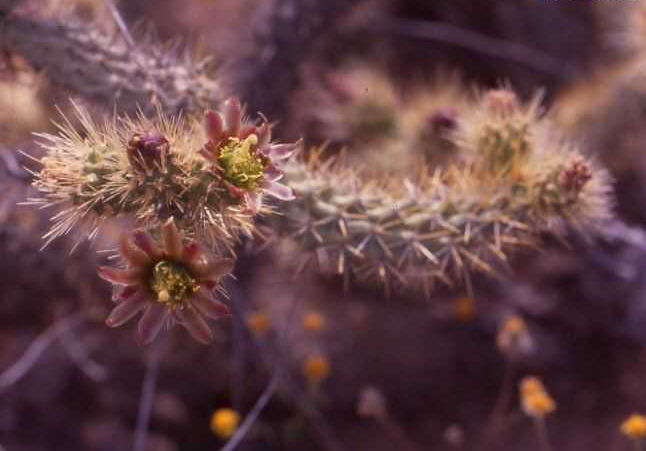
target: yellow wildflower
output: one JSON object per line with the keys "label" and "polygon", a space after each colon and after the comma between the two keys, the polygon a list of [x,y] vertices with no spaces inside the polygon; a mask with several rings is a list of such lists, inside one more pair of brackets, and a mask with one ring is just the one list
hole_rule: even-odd
{"label": "yellow wildflower", "polygon": [[325,326],[325,317],[321,313],[314,311],[307,313],[303,318],[302,324],[304,329],[310,331],[314,332],[321,331]]}
{"label": "yellow wildflower", "polygon": [[522,409],[527,415],[536,418],[541,418],[548,414],[553,412],[556,408],[556,403],[547,391],[541,381],[537,377],[532,376],[523,378],[520,384],[520,392]]}
{"label": "yellow wildflower", "polygon": [[304,377],[311,383],[318,383],[327,377],[330,372],[330,364],[328,359],[322,355],[310,355],[304,360],[302,369]]}
{"label": "yellow wildflower", "polygon": [[454,308],[453,312],[456,319],[461,322],[468,322],[474,317],[475,313],[475,305],[472,298],[467,296],[461,296],[454,299]]}
{"label": "yellow wildflower", "polygon": [[248,314],[246,320],[248,328],[255,333],[260,334],[264,333],[269,330],[271,324],[269,319],[267,315],[261,312],[255,312]]}
{"label": "yellow wildflower", "polygon": [[626,436],[631,439],[636,440],[642,439],[646,437],[646,416],[636,413],[631,415],[621,424],[620,429],[622,433]]}
{"label": "yellow wildflower", "polygon": [[240,420],[240,415],[234,410],[230,408],[220,408],[214,412],[211,418],[211,429],[214,434],[221,438],[225,439],[231,437],[238,427]]}

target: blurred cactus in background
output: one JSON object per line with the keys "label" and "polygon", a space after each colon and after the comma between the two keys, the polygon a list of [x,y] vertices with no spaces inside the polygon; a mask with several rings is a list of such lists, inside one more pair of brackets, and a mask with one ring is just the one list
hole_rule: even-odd
{"label": "blurred cactus in background", "polygon": [[[305,78],[308,83],[293,97],[292,106],[295,122],[292,127],[305,132],[305,140],[310,146],[324,144],[330,149],[346,149],[347,164],[361,166],[366,174],[378,175],[385,171],[409,171],[425,158],[430,166],[441,166],[453,157],[454,149],[449,136],[455,125],[458,114],[468,105],[469,93],[457,74],[446,70],[439,71],[426,83],[417,83],[407,89],[401,88],[379,68],[355,64],[328,74],[321,80],[314,74]],[[361,164],[366,157],[371,159],[371,165]]]}

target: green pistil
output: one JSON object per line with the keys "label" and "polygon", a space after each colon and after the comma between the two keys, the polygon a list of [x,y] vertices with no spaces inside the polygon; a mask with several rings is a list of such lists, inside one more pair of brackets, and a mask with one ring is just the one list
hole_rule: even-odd
{"label": "green pistil", "polygon": [[266,164],[262,156],[252,151],[252,147],[257,143],[257,136],[252,134],[243,141],[236,138],[230,138],[220,149],[218,162],[224,172],[224,178],[230,183],[239,188],[250,190],[255,188],[262,177]]}
{"label": "green pistil", "polygon": [[154,266],[150,280],[150,287],[157,295],[157,301],[170,307],[174,308],[182,305],[186,299],[188,297],[197,291],[199,287],[195,280],[190,274],[186,267],[181,264],[167,260],[161,260]]}

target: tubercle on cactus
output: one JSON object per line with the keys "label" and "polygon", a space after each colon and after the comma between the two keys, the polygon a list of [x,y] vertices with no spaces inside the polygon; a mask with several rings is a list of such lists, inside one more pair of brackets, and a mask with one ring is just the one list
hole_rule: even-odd
{"label": "tubercle on cactus", "polygon": [[[465,159],[443,171],[424,176],[414,184],[398,181],[381,184],[367,183],[356,172],[340,163],[321,162],[321,152],[314,152],[310,160],[291,163],[286,169],[286,178],[297,199],[283,206],[283,215],[274,219],[280,235],[298,244],[303,253],[298,270],[314,262],[322,272],[342,275],[346,288],[352,282],[368,285],[380,284],[388,296],[393,290],[412,291],[429,297],[438,282],[450,286],[463,282],[470,290],[472,270],[495,276],[501,267],[509,266],[509,254],[519,247],[539,247],[542,232],[561,235],[570,227],[586,232],[600,225],[610,215],[609,188],[606,174],[583,156],[554,130],[548,119],[538,115],[535,100],[528,106],[521,104],[511,91],[497,99],[499,111],[486,115],[476,109],[477,126],[468,122],[457,131],[455,141]],[[512,123],[517,123],[518,116],[523,118],[517,133],[499,136],[494,144],[483,142],[480,137],[494,126],[504,130]],[[492,92],[480,97],[478,108],[491,108]],[[472,147],[466,149],[464,143],[473,143]]]}

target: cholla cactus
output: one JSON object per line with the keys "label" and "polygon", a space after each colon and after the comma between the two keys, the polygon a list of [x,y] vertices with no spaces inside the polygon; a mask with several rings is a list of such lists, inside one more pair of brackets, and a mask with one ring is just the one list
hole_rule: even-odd
{"label": "cholla cactus", "polygon": [[448,137],[455,125],[457,117],[468,103],[468,98],[458,76],[452,73],[440,72],[430,81],[405,90],[399,88],[384,74],[375,68],[359,65],[351,65],[328,75],[321,83],[315,74],[306,78],[306,85],[295,98],[293,110],[296,125],[305,130],[306,136],[318,144],[325,142],[332,147],[349,146],[348,159],[359,166],[367,157],[373,162],[367,170],[372,173],[406,171],[418,164],[421,157],[425,157],[429,165],[440,166],[448,159],[453,157],[454,147]]}
{"label": "cholla cactus", "polygon": [[315,74],[304,78],[309,82],[297,96],[294,102],[294,117],[302,123],[297,124],[318,141],[325,141],[335,144],[374,144],[395,137],[398,131],[396,115],[401,106],[401,99],[396,89],[388,79],[372,68],[359,65],[352,66],[330,74],[321,82]]}
{"label": "cholla cactus", "polygon": [[137,231],[131,237],[126,235],[121,239],[120,252],[124,268],[99,267],[99,276],[114,284],[117,304],[107,319],[106,324],[111,327],[120,326],[138,313],[144,311],[138,325],[137,336],[140,344],[147,344],[154,340],[164,325],[176,322],[185,327],[197,341],[207,344],[214,338],[203,316],[216,319],[229,315],[228,306],[213,297],[213,290],[223,290],[219,285],[221,278],[230,273],[233,267],[233,260],[224,258],[208,259],[195,241],[185,242],[172,219],[164,224],[161,229],[162,240],[160,244],[146,231]]}
{"label": "cholla cactus", "polygon": [[160,113],[152,121],[141,114],[134,119],[124,117],[98,125],[82,107],[76,106],[77,115],[82,127],[79,133],[67,119],[59,128],[59,135],[39,134],[46,154],[40,161],[44,167],[36,175],[35,185],[43,195],[29,201],[41,206],[60,206],[64,209],[53,217],[53,225],[46,237],[48,242],[68,232],[79,222],[89,223],[92,237],[105,220],[119,216],[131,215],[145,228],[156,228],[168,218],[174,218],[178,226],[189,235],[206,239],[215,249],[230,248],[241,234],[251,235],[253,229],[252,216],[269,210],[261,202],[260,194],[264,191],[289,200],[292,191],[276,183],[282,174],[277,165],[296,150],[296,144],[276,145],[270,143],[270,129],[267,123],[256,125],[243,121],[239,103],[233,98],[225,104],[226,129],[218,112],[206,112],[206,129],[196,120],[189,118],[169,118]]}
{"label": "cholla cactus", "polygon": [[291,164],[286,170],[288,182],[298,198],[284,207],[284,215],[280,218],[283,235],[304,249],[299,268],[314,262],[323,272],[343,275],[346,287],[352,279],[370,286],[382,285],[388,294],[393,288],[409,289],[429,296],[436,282],[452,285],[461,281],[470,289],[470,271],[476,270],[495,275],[499,266],[507,264],[509,253],[517,247],[537,247],[542,231],[561,235],[571,225],[584,232],[596,228],[609,216],[609,188],[606,174],[583,156],[556,131],[548,119],[539,115],[537,99],[524,106],[510,90],[498,90],[482,95],[471,113],[460,116],[454,136],[456,147],[462,156],[462,162],[446,170],[423,176],[415,185],[400,181],[382,183],[366,181],[353,170],[318,161],[316,153],[310,162]]}
{"label": "cholla cactus", "polygon": [[643,55],[646,50],[644,43],[646,39],[646,6],[641,2],[630,2],[623,8],[613,8],[612,5],[602,3],[595,5],[597,9],[597,13],[602,24],[606,26],[607,42],[610,48],[625,54],[632,56],[639,54]]}

